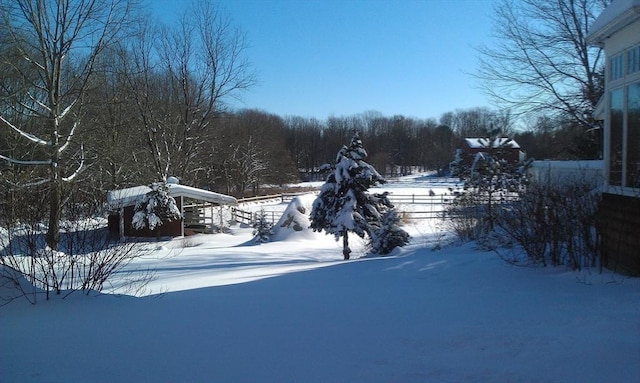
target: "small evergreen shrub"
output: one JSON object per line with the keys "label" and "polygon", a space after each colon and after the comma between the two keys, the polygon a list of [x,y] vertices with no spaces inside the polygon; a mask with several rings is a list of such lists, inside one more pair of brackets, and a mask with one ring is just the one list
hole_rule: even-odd
{"label": "small evergreen shrub", "polygon": [[383,255],[390,253],[395,247],[403,247],[408,243],[410,238],[409,234],[400,227],[400,218],[395,210],[389,210],[383,213],[381,223],[379,227],[372,231],[372,235],[369,245],[372,253]]}
{"label": "small evergreen shrub", "polygon": [[273,234],[273,223],[268,219],[265,211],[262,208],[261,211],[256,214],[256,218],[253,224],[253,229],[254,241],[259,244],[269,242],[270,238]]}
{"label": "small evergreen shrub", "polygon": [[136,204],[135,209],[135,213],[132,220],[132,224],[135,229],[140,230],[146,227],[152,230],[160,226],[165,222],[169,222],[181,219],[181,213],[177,206],[174,198],[170,196],[168,187],[165,182],[158,182],[150,185],[151,191],[147,193],[141,201]]}

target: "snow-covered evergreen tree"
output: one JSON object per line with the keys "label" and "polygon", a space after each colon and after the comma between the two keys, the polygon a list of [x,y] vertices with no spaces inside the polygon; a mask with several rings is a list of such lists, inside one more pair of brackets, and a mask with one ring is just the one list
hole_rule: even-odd
{"label": "snow-covered evergreen tree", "polygon": [[262,208],[258,214],[257,212],[255,221],[253,225],[253,229],[254,241],[259,244],[268,242],[273,234],[273,225],[271,221],[269,221],[265,212]]}
{"label": "snow-covered evergreen tree", "polygon": [[343,146],[337,154],[336,163],[332,167],[327,179],[313,205],[310,218],[311,222],[310,227],[315,231],[324,231],[328,234],[333,234],[337,240],[343,237],[343,255],[345,260],[350,258],[351,249],[349,248],[348,233],[352,232],[362,238],[366,235],[373,239],[376,228],[381,228],[382,216],[385,211],[394,209],[387,197],[387,193],[379,194],[370,194],[367,189],[386,182],[376,169],[365,161],[367,154],[357,133],[353,137],[349,146]]}
{"label": "snow-covered evergreen tree", "polygon": [[449,171],[452,177],[458,177],[462,174],[463,170],[463,153],[461,149],[456,149],[454,159],[453,161],[449,163]]}
{"label": "snow-covered evergreen tree", "polygon": [[374,253],[384,255],[390,253],[394,248],[406,245],[409,241],[410,235],[400,227],[400,218],[395,210],[391,209],[384,212],[382,218],[380,225],[373,230],[370,242],[371,252]]}
{"label": "snow-covered evergreen tree", "polygon": [[151,191],[147,193],[141,201],[136,204],[135,209],[135,213],[132,220],[132,224],[135,229],[140,230],[146,227],[152,230],[160,226],[165,222],[169,222],[181,219],[181,213],[177,206],[174,198],[169,195],[169,189],[166,182],[156,182],[150,185]]}

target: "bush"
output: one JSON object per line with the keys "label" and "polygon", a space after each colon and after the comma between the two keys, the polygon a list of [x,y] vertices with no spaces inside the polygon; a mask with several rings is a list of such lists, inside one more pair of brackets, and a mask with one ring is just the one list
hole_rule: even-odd
{"label": "bush", "polygon": [[[537,264],[556,266],[565,265],[576,270],[586,267],[595,267],[599,256],[596,226],[597,210],[600,196],[595,185],[586,181],[577,180],[563,183],[531,183],[525,192],[520,193],[518,201],[502,206],[498,213],[496,222],[499,229],[524,251],[529,262]],[[521,262],[516,258],[511,258],[512,262]]]}
{"label": "bush", "polygon": [[464,193],[456,197],[446,210],[447,220],[445,224],[446,228],[453,232],[457,237],[463,241],[469,241],[478,240],[486,236],[491,229],[491,225],[488,217],[490,216],[487,211],[487,206],[478,193]]}
{"label": "bush", "polygon": [[[0,305],[19,297],[25,297],[32,303],[36,303],[38,297],[43,296],[48,300],[52,294],[65,296],[78,290],[86,294],[100,291],[114,283],[118,283],[132,293],[139,292],[153,277],[151,270],[126,272],[126,267],[134,260],[148,253],[139,244],[128,242],[121,242],[109,235],[105,219],[100,217],[102,206],[89,199],[78,190],[68,196],[64,211],[64,218],[60,225],[61,231],[58,249],[50,249],[45,242],[46,227],[42,223],[44,214],[35,210],[20,208],[11,219],[0,210]],[[28,197],[25,192],[25,199],[12,201],[21,207]]]}
{"label": "bush", "polygon": [[381,223],[379,227],[372,231],[372,236],[369,244],[372,253],[383,255],[387,254],[397,247],[402,247],[409,243],[410,235],[400,227],[400,218],[394,209],[383,212]]}

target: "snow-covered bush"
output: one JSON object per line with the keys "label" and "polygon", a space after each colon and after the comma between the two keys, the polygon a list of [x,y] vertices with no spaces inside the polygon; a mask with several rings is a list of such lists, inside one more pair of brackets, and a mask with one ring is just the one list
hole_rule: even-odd
{"label": "snow-covered bush", "polygon": [[253,229],[254,241],[259,244],[268,242],[273,234],[273,224],[268,218],[263,208],[256,215],[255,220],[253,224]]}
{"label": "snow-covered bush", "polygon": [[318,233],[310,229],[310,223],[309,214],[312,208],[316,196],[312,193],[293,197],[292,199],[273,228],[274,235],[271,238],[272,241],[281,241],[307,239],[313,239],[318,238]]}
{"label": "snow-covered bush", "polygon": [[388,210],[383,213],[380,226],[376,228],[372,231],[369,245],[372,253],[383,255],[387,254],[397,247],[405,246],[409,241],[410,235],[400,227],[400,218],[395,210]]}
{"label": "snow-covered bush", "polygon": [[132,220],[132,224],[135,229],[140,230],[146,227],[152,230],[160,226],[165,222],[169,222],[181,219],[181,213],[177,206],[174,198],[170,196],[168,187],[165,182],[157,182],[150,185],[151,191],[147,193],[141,201],[136,204],[135,209],[135,213]]}

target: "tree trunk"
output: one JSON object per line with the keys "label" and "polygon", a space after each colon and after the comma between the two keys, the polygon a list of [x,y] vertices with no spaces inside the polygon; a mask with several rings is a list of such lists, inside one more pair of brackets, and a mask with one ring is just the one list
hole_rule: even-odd
{"label": "tree trunk", "polygon": [[49,200],[49,210],[50,208],[48,227],[46,238],[47,245],[53,250],[58,250],[59,234],[59,225],[61,217],[61,180],[59,178],[52,179],[50,183]]}
{"label": "tree trunk", "polygon": [[48,227],[46,235],[46,244],[53,250],[58,250],[59,236],[59,228],[61,216],[61,195],[62,181],[60,175],[60,170],[58,165],[59,161],[57,124],[54,118],[52,118],[53,130],[51,137],[51,157],[49,191],[49,218]]}
{"label": "tree trunk", "polygon": [[343,233],[343,252],[344,260],[349,260],[350,258],[351,249],[349,248],[348,239],[348,232],[346,229]]}

